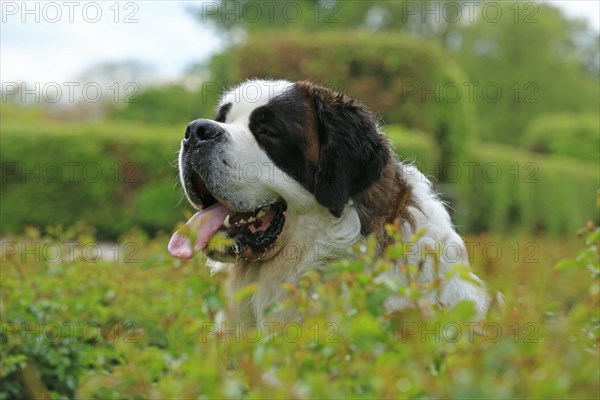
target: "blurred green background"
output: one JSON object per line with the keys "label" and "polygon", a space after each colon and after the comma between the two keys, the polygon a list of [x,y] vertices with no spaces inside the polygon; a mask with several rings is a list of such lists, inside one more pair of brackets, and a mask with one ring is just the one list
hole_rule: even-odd
{"label": "blurred green background", "polygon": [[[439,22],[424,22],[414,3],[395,2],[340,2],[334,6],[307,1],[267,18],[270,5],[238,2],[238,7],[221,8],[199,7],[191,11],[199,22],[215,29],[228,45],[205,62],[190,65],[186,75],[164,84],[146,85],[122,102],[81,103],[61,108],[51,103],[23,104],[17,89],[6,93],[2,109],[2,235],[20,233],[25,226],[71,225],[80,222],[95,226],[98,237],[113,240],[136,226],[149,232],[168,231],[182,218],[183,205],[174,167],[178,142],[188,121],[200,117],[210,118],[220,92],[245,78],[262,77],[312,80],[345,91],[363,101],[379,116],[401,159],[415,162],[436,181],[443,196],[450,201],[462,232],[502,231],[549,232],[553,234],[571,234],[595,212],[595,193],[598,187],[599,137],[598,33],[579,20],[568,19],[552,5],[516,6],[507,3],[486,9],[486,17],[473,18],[471,24],[457,7],[439,7]],[[141,66],[106,64],[93,70],[98,78],[117,80],[128,71],[131,77],[142,76]],[[251,19],[248,14],[257,9],[264,18]]]}
{"label": "blurred green background", "polygon": [[[599,177],[599,96],[598,33],[580,20],[568,19],[553,5],[477,5],[485,14],[473,13],[472,23],[458,7],[438,4],[438,22],[429,17],[424,24],[420,3],[363,1],[331,3],[299,2],[267,19],[271,5],[241,1],[220,9],[200,5],[190,11],[198,23],[215,30],[227,46],[203,63],[189,65],[186,75],[162,84],[142,85],[124,101],[84,102],[60,108],[50,102],[23,102],[18,90],[5,86],[2,108],[2,235],[20,233],[26,225],[44,226],[82,222],[95,226],[99,238],[113,240],[136,226],[149,232],[168,231],[182,218],[183,201],[174,166],[178,144],[187,123],[198,117],[211,118],[218,95],[227,87],[249,77],[308,79],[342,90],[363,101],[379,116],[401,159],[414,162],[439,183],[439,189],[455,210],[455,219],[463,232],[518,231],[570,234],[596,212],[594,203]],[[143,66],[106,64],[87,72],[90,78],[119,81],[126,73],[131,80],[143,76]],[[191,55],[201,43],[190,43]]]}
{"label": "blurred green background", "polygon": [[[585,20],[567,17],[564,4],[546,2],[322,1],[262,2],[249,1],[185,2],[186,17],[206,32],[201,39],[169,36],[169,29],[181,21],[163,18],[152,35],[143,35],[149,53],[184,43],[190,56],[186,71],[168,79],[155,79],[144,62],[106,60],[85,71],[76,82],[100,84],[107,95],[99,101],[78,97],[75,102],[53,101],[52,91],[36,97],[23,91],[34,86],[3,80],[0,118],[2,279],[0,400],[50,395],[54,398],[311,398],[516,398],[598,398],[599,379],[598,190],[600,186],[600,55],[598,30]],[[475,253],[470,258],[478,275],[506,296],[506,310],[494,310],[488,320],[503,332],[497,340],[402,335],[403,322],[444,326],[470,318],[468,306],[433,316],[417,312],[387,315],[380,305],[395,289],[376,279],[377,270],[396,261],[360,251],[357,262],[336,264],[326,276],[306,278],[320,283],[312,294],[302,284],[291,298],[306,313],[305,326],[336,327],[335,343],[323,340],[230,342],[200,335],[226,301],[220,276],[210,276],[200,256],[186,264],[168,257],[165,246],[174,227],[192,213],[178,184],[176,161],[179,144],[189,120],[212,117],[219,93],[243,79],[259,77],[313,80],[356,96],[377,114],[399,157],[427,173],[452,209],[453,219]],[[121,17],[131,10],[170,6],[160,2],[118,3]],[[105,252],[97,257],[65,251],[74,242],[76,251],[88,249]],[[52,329],[76,322],[74,330],[57,338]],[[419,298],[423,286],[410,287],[412,298]],[[44,57],[38,61],[50,69],[53,59]],[[117,41],[135,41],[134,36],[121,35]],[[101,48],[117,46],[107,38]],[[589,234],[584,245],[576,236]],[[210,56],[198,59],[209,46]]]}

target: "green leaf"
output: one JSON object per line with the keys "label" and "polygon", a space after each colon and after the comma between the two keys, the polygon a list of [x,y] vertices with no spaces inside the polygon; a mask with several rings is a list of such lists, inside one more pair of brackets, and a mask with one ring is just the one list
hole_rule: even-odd
{"label": "green leaf", "polygon": [[252,283],[245,286],[239,290],[234,294],[234,297],[236,301],[240,301],[247,297],[248,297],[254,294],[258,288],[258,284],[256,283]]}
{"label": "green leaf", "polygon": [[579,263],[571,259],[563,259],[556,264],[555,269],[558,270],[569,270],[582,268],[583,266]]}

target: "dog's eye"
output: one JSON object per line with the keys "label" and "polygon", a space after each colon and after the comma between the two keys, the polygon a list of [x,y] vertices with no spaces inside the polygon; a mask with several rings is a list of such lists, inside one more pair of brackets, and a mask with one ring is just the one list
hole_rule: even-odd
{"label": "dog's eye", "polygon": [[258,133],[261,136],[266,136],[274,138],[277,138],[278,136],[275,132],[267,128],[263,128],[259,130]]}

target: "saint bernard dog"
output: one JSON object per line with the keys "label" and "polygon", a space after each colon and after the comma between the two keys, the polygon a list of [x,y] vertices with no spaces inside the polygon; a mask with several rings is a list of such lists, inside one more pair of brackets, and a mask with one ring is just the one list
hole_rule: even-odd
{"label": "saint bernard dog", "polygon": [[[378,126],[377,119],[363,104],[345,94],[305,81],[249,80],[226,92],[219,103],[214,120],[198,119],[191,122],[186,130],[179,154],[179,173],[182,186],[190,202],[198,211],[171,239],[167,248],[172,256],[185,259],[200,251],[205,252],[214,271],[226,270],[231,294],[249,284],[257,285],[253,294],[237,304],[233,300],[227,320],[263,322],[267,319],[290,320],[296,316],[292,309],[265,317],[265,310],[286,296],[282,284],[296,284],[303,275],[315,269],[321,270],[353,244],[369,235],[375,235],[381,250],[391,241],[385,230],[385,225],[400,221],[402,238],[407,241],[417,232],[424,232],[416,244],[422,247],[445,246],[437,263],[416,251],[407,261],[420,267],[420,282],[429,282],[444,275],[455,264],[468,265],[467,251],[461,238],[454,229],[445,206],[432,190],[430,181],[412,165],[399,162],[389,141]],[[429,301],[451,307],[462,300],[472,300],[480,317],[484,315],[491,301],[482,282],[472,273],[468,280],[455,276],[444,281],[441,290],[431,294]],[[406,299],[396,298],[381,306],[392,310],[408,306]],[[226,237],[220,245],[210,246],[211,237]],[[404,279],[399,270],[388,272],[395,278]],[[315,248],[329,249],[315,257]],[[294,245],[294,258],[285,248]]]}

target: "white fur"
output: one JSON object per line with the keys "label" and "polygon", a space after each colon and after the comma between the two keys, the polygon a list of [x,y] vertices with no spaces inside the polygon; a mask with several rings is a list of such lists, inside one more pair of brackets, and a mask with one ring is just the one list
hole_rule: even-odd
{"label": "white fur", "polygon": [[[408,262],[412,265],[422,265],[418,280],[423,283],[430,282],[436,278],[436,262],[438,262],[438,276],[443,279],[443,285],[439,294],[432,293],[427,300],[431,303],[440,303],[445,306],[453,306],[463,300],[470,300],[474,303],[479,319],[484,316],[490,304],[490,298],[482,281],[474,273],[469,273],[469,281],[455,275],[447,280],[447,273],[456,265],[469,266],[468,255],[463,240],[456,232],[444,204],[432,190],[431,183],[414,165],[402,164],[401,170],[411,187],[413,196],[420,209],[409,207],[415,222],[414,230],[407,222],[405,226],[404,241],[409,242],[412,236],[420,232],[424,232],[409,252]],[[405,299],[397,297],[388,301],[387,305],[390,310],[405,308],[407,304]],[[389,273],[397,279],[405,280],[396,268]]]}

